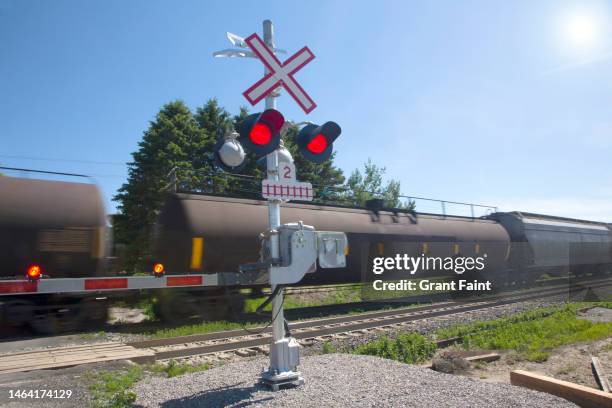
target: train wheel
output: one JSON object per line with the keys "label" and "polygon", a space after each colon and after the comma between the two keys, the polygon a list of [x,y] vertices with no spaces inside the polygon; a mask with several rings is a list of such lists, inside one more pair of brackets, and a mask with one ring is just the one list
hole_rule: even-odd
{"label": "train wheel", "polygon": [[2,320],[3,324],[12,327],[21,327],[27,325],[32,321],[34,305],[30,302],[25,300],[12,300],[4,304],[3,311],[3,318]]}
{"label": "train wheel", "polygon": [[79,326],[83,328],[102,328],[107,323],[109,310],[108,307],[108,303],[106,300],[89,298],[90,299],[83,299],[79,304],[78,321]]}
{"label": "train wheel", "polygon": [[173,292],[164,291],[159,295],[155,304],[155,313],[162,320],[169,323],[185,323],[197,319],[202,314],[204,305],[202,299],[188,292],[173,291]]}
{"label": "train wheel", "polygon": [[77,330],[79,320],[77,317],[78,313],[76,308],[62,308],[60,309],[49,309],[48,311],[44,312],[35,313],[30,323],[32,330],[38,334],[47,335],[52,335]]}

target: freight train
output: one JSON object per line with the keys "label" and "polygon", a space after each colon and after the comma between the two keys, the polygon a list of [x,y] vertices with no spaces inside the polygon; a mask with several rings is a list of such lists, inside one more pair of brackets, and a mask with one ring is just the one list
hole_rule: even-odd
{"label": "freight train", "polygon": [[[299,203],[287,203],[282,206],[282,222],[302,221],[320,230],[342,231],[347,234],[349,246],[346,268],[323,270],[306,276],[299,284],[310,285],[368,281],[372,278],[371,265],[372,257],[407,254],[437,257],[486,257],[486,268],[478,274],[499,284],[512,282],[533,281],[544,274],[579,273],[608,273],[612,266],[612,225],[604,223],[518,212],[498,212],[479,218],[420,213],[409,210],[386,208],[380,200],[374,200],[365,208]],[[99,190],[92,184],[14,178],[0,176],[0,279],[21,278],[32,265],[39,267],[46,278],[98,276],[108,273],[103,267],[107,246],[106,219]],[[258,261],[261,246],[258,237],[267,227],[267,208],[264,201],[184,193],[170,193],[159,215],[154,235],[153,260],[164,265],[167,273],[209,273],[238,271],[240,265]],[[60,309],[68,312],[67,320],[77,327],[86,324],[98,324],[106,318],[106,303],[97,298],[73,295],[24,295],[1,298],[4,324],[18,325],[28,323],[37,331],[50,331]],[[172,319],[198,310],[219,311],[218,317],[237,306],[223,297],[229,293],[225,289],[208,290],[209,297],[193,291],[164,290],[157,294],[160,315]]]}

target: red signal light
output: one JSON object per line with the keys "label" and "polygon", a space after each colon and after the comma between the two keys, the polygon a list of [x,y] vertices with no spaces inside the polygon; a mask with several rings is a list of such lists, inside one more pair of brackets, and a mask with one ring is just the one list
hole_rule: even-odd
{"label": "red signal light", "polygon": [[268,109],[263,112],[250,115],[245,118],[242,123],[239,130],[239,141],[246,150],[258,156],[266,155],[277,149],[280,143],[281,135],[281,130],[285,122],[282,114],[274,109]]}
{"label": "red signal light", "polygon": [[307,145],[307,149],[311,152],[315,154],[320,154],[326,149],[328,145],[327,138],[321,134],[317,134]]}
{"label": "red signal light", "polygon": [[41,277],[42,273],[42,269],[39,265],[35,264],[28,267],[26,275],[29,280],[39,280]]}
{"label": "red signal light", "polygon": [[332,155],[333,147],[333,142],[338,138],[341,133],[341,128],[336,122],[329,121],[320,126],[313,124],[309,124],[302,128],[296,137],[296,143],[301,154],[307,159],[315,163],[322,163]]}
{"label": "red signal light", "polygon": [[249,135],[250,140],[255,144],[260,146],[267,145],[271,141],[272,137],[272,133],[269,127],[264,124],[260,123],[256,123],[252,128]]}

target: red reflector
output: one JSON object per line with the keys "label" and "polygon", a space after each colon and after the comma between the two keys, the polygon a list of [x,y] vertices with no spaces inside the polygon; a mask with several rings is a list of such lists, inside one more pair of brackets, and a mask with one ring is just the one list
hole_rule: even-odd
{"label": "red reflector", "polygon": [[91,279],[85,280],[85,290],[92,290],[115,289],[124,289],[128,287],[128,278],[112,278],[110,279]]}
{"label": "red reflector", "polygon": [[257,145],[266,145],[270,142],[272,138],[272,134],[270,129],[265,125],[261,123],[256,123],[251,130],[249,136],[252,142]]}
{"label": "red reflector", "polygon": [[4,283],[0,282],[0,293],[36,293],[37,291],[38,282],[6,282]]}
{"label": "red reflector", "polygon": [[320,154],[328,147],[327,138],[321,134],[317,134],[308,144],[307,147],[309,151],[315,154]]}
{"label": "red reflector", "polygon": [[167,286],[189,286],[202,285],[203,280],[201,276],[168,276],[166,282]]}

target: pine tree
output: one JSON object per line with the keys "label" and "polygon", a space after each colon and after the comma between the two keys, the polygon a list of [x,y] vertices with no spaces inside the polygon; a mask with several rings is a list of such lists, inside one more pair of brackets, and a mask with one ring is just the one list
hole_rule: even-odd
{"label": "pine tree", "polygon": [[137,152],[133,152],[133,161],[128,164],[128,180],[119,190],[113,199],[119,203],[118,208],[120,212],[115,218],[114,223],[115,240],[124,246],[124,267],[126,271],[142,270],[145,266],[146,259],[149,254],[152,229],[163,201],[170,180],[168,176],[174,168],[194,169],[194,164],[199,168],[209,166],[207,161],[192,160],[200,152],[212,143],[209,136],[202,130],[186,105],[182,101],[178,100],[164,105],[144,133]]}

